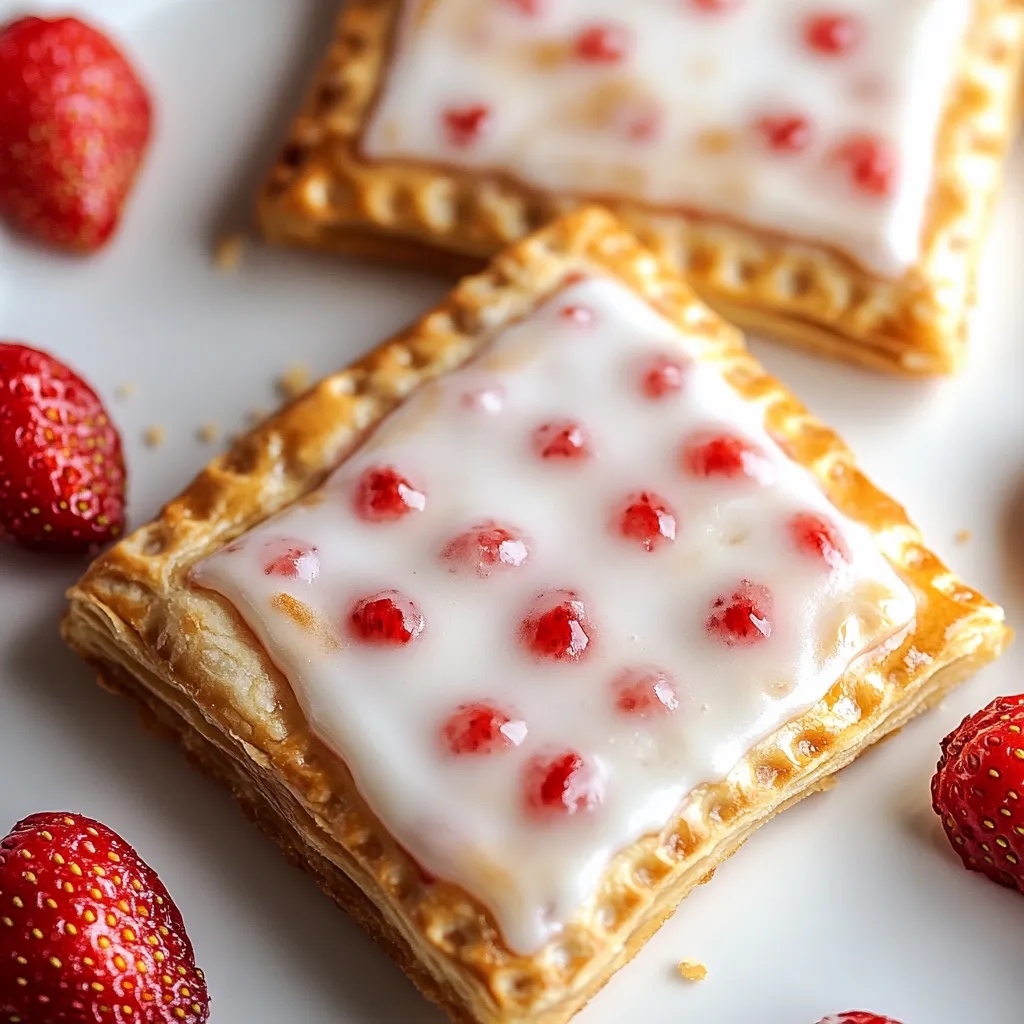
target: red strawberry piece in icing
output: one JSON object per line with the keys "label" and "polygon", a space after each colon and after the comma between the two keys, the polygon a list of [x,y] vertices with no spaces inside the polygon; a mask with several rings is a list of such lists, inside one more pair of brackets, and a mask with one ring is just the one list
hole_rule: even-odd
{"label": "red strawberry piece in icing", "polygon": [[513,527],[504,526],[494,521],[488,521],[473,526],[450,541],[443,549],[441,556],[453,572],[474,574],[485,579],[494,572],[521,566],[529,556],[529,547],[522,533]]}
{"label": "red strawberry piece in icing", "polygon": [[445,135],[449,144],[457,148],[466,148],[481,140],[492,118],[491,108],[485,104],[477,103],[461,107],[450,107],[443,112],[442,119]]}
{"label": "red strawberry piece in icing", "polygon": [[803,29],[805,43],[812,50],[821,55],[830,57],[843,55],[855,49],[864,37],[864,25],[860,19],[851,15],[834,13],[823,13],[806,18]]}
{"label": "red strawberry piece in icing", "polygon": [[652,492],[637,492],[628,496],[616,516],[615,525],[618,533],[625,538],[636,543],[646,551],[653,551],[675,540],[677,525],[676,515],[666,500]]}
{"label": "red strawberry piece in icing", "polygon": [[560,420],[544,424],[537,428],[533,436],[533,448],[536,455],[545,460],[581,461],[588,458],[593,454],[589,434],[583,426],[573,420]]}
{"label": "red strawberry piece in icing", "polygon": [[898,157],[891,145],[884,140],[868,134],[852,135],[833,151],[833,159],[835,163],[845,166],[855,189],[867,195],[882,198],[892,195],[896,187],[898,174]]}
{"label": "red strawberry piece in icing", "polygon": [[626,56],[631,44],[630,33],[625,26],[613,23],[590,25],[583,29],[576,38],[575,49],[578,58],[582,61],[590,63],[607,64],[621,62]]}
{"label": "red strawberry piece in icing", "polygon": [[745,0],[682,0],[686,5],[697,10],[712,13],[723,13],[735,10],[742,6]]}
{"label": "red strawberry piece in icing", "polygon": [[525,646],[536,656],[546,659],[576,662],[586,655],[591,646],[593,627],[589,619],[584,603],[575,592],[568,590],[555,590],[538,595],[529,613],[524,619],[520,628],[520,637]]}
{"label": "red strawberry piece in icing", "polygon": [[528,731],[526,722],[514,718],[497,705],[488,701],[461,704],[447,719],[441,728],[444,749],[452,755],[483,754],[493,754],[521,744],[526,738]]}
{"label": "red strawberry piece in icing", "polygon": [[523,15],[530,17],[538,16],[544,12],[547,0],[498,0],[501,4],[514,10]]}
{"label": "red strawberry piece in icing", "polygon": [[365,471],[357,484],[355,500],[355,509],[360,518],[369,522],[389,522],[397,520],[412,512],[421,511],[425,508],[426,500],[424,493],[415,487],[392,466],[370,468]]}
{"label": "red strawberry piece in icing", "polygon": [[505,401],[505,394],[503,389],[497,386],[480,388],[463,393],[460,403],[463,408],[469,411],[479,412],[489,415],[496,415],[501,412]]}
{"label": "red strawberry piece in icing", "polygon": [[763,585],[742,580],[730,595],[720,595],[712,603],[706,626],[709,633],[729,646],[751,646],[766,640],[771,636],[773,600],[770,590]]}
{"label": "red strawberry piece in icing", "polygon": [[599,805],[603,798],[603,783],[599,775],[580,753],[570,750],[551,756],[537,755],[526,764],[523,777],[525,802],[528,810],[537,815],[571,815],[591,811]]}
{"label": "red strawberry piece in icing", "polygon": [[570,304],[561,308],[559,312],[559,316],[562,321],[580,326],[586,326],[592,324],[595,319],[595,314],[589,307],[577,304]]}
{"label": "red strawberry piece in icing", "polygon": [[798,153],[804,151],[812,141],[813,135],[812,125],[808,118],[798,114],[783,114],[785,115],[764,116],[757,121],[756,127],[768,147],[778,153]]}
{"label": "red strawberry piece in icing", "polygon": [[661,113],[653,111],[638,112],[634,115],[627,115],[623,120],[624,134],[634,142],[647,142],[653,139],[658,135],[662,125]]}
{"label": "red strawberry piece in icing", "polygon": [[680,357],[664,355],[658,355],[649,360],[643,368],[640,380],[640,388],[643,395],[651,400],[659,400],[679,393],[683,388],[687,371],[687,361]]}
{"label": "red strawberry piece in icing", "polygon": [[631,141],[641,143],[650,141],[659,135],[664,121],[664,111],[657,101],[649,97],[632,97],[625,99],[616,107],[611,119],[613,126],[618,133]]}
{"label": "red strawberry piece in icing", "polygon": [[369,644],[385,646],[403,646],[415,640],[423,633],[425,626],[424,617],[414,602],[397,591],[390,590],[361,599],[354,604],[350,613],[351,632],[356,639]]}
{"label": "red strawberry piece in icing", "polygon": [[314,546],[288,538],[278,538],[267,543],[263,549],[264,573],[269,576],[297,579],[310,583],[319,576],[320,564],[318,549]]}
{"label": "red strawberry piece in icing", "polygon": [[816,513],[807,512],[794,514],[787,523],[790,536],[798,550],[803,554],[819,560],[830,568],[835,569],[848,562],[850,557],[848,548],[836,525],[825,517]]}
{"label": "red strawberry piece in icing", "polygon": [[753,442],[734,434],[705,431],[694,435],[684,445],[682,463],[689,475],[698,478],[750,479],[764,482],[771,471],[771,465],[765,453]]}
{"label": "red strawberry piece in icing", "polygon": [[616,706],[620,712],[641,717],[655,716],[669,714],[678,709],[679,701],[675,685],[670,674],[658,668],[644,667],[634,667],[623,670],[613,682],[613,692]]}

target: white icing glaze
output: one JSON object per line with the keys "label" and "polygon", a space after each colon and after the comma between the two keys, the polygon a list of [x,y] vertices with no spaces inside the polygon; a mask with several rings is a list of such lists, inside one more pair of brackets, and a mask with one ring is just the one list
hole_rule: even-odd
{"label": "white icing glaze", "polygon": [[[914,263],[921,252],[922,228],[934,174],[937,127],[957,60],[971,0],[845,0],[840,4],[802,0],[740,0],[715,12],[704,0],[604,0],[419,0],[408,2],[382,95],[362,143],[371,159],[417,159],[508,174],[542,190],[594,197],[613,196],[725,217],[834,247],[880,275],[895,276]],[[851,180],[850,164],[836,156],[848,140],[860,134],[878,138],[893,152],[898,169],[889,195],[867,193]],[[856,18],[860,42],[842,54],[825,56],[804,41],[808,19],[837,12]],[[594,24],[616,26],[626,34],[626,54],[618,62],[584,62],[573,48],[581,33]],[[755,125],[762,117],[806,117],[812,129],[807,148],[793,154],[773,151]],[[445,125],[445,111],[468,109],[480,103],[491,113],[478,136],[453,141]]]}
{"label": "white icing glaze", "polygon": [[[599,277],[572,284],[521,323],[501,333],[479,359],[413,394],[328,480],[314,501],[293,506],[195,567],[195,580],[232,601],[287,677],[317,734],[345,760],[367,801],[402,845],[431,873],[458,882],[493,911],[510,946],[534,951],[592,895],[611,857],[641,835],[663,829],[694,785],[723,778],[753,744],[818,701],[854,658],[877,648],[912,620],[916,603],[863,528],[840,517],[805,471],[791,462],[767,436],[757,408],[742,401],[707,365],[687,366],[681,390],[652,401],[642,393],[643,371],[653,357],[681,358],[688,340],[622,285]],[[540,752],[579,751],[604,787],[603,802],[572,815],[531,815],[523,794],[524,766]],[[593,622],[586,654],[579,662],[539,660],[519,640],[519,627],[538,593],[563,588],[578,592]],[[348,615],[356,599],[393,589],[412,599],[426,620],[422,633],[406,647],[373,647],[352,639]],[[729,646],[706,629],[712,601],[747,578],[772,589],[771,636],[752,646]],[[765,452],[758,479],[691,478],[679,455],[688,437],[724,428],[749,439]],[[453,707],[470,700],[494,700],[511,712],[508,750],[453,757],[441,748],[440,726]],[[527,558],[514,544],[487,578],[454,571],[440,553],[466,526],[489,518],[517,526],[529,537]],[[365,470],[394,465],[425,495],[424,507],[394,522],[364,522],[353,504]],[[676,514],[675,538],[649,551],[617,534],[609,524],[625,494],[652,490],[669,501]],[[624,668],[657,665],[675,677],[676,709],[642,718],[617,710],[614,682]],[[792,513],[814,511],[833,520],[850,557],[833,568],[796,550],[785,528]],[[589,430],[594,457],[573,463],[538,458],[530,440],[537,425],[567,416]],[[295,579],[268,574],[265,568],[294,542],[316,546],[317,559],[300,558]],[[272,604],[281,591],[309,606],[320,627],[304,629]]]}

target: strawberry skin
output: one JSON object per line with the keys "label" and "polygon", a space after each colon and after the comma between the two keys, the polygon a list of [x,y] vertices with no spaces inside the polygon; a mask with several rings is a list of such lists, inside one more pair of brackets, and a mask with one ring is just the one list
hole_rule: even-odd
{"label": "strawberry skin", "polygon": [[24,819],[0,845],[0,1020],[36,1024],[202,1024],[209,1019],[209,1002],[203,973],[199,971],[179,913],[159,877],[121,837],[98,822],[79,815],[46,812]]}
{"label": "strawberry skin", "polygon": [[73,17],[50,20],[27,16],[0,29],[0,215],[31,237],[60,248],[85,252],[97,250],[112,236],[144,155],[151,133],[152,113],[149,95],[126,58],[103,34]]}
{"label": "strawberry skin", "polygon": [[968,870],[980,872],[1001,885],[1024,892],[1024,806],[1024,695],[997,698],[980,711],[968,717],[943,740],[937,770],[932,780],[933,808],[942,819],[946,836]]}
{"label": "strawberry skin", "polygon": [[120,438],[95,392],[69,368],[47,354],[22,345],[0,342],[0,538],[33,548],[72,552],[92,549],[120,535],[123,530],[125,471]]}
{"label": "strawberry skin", "polygon": [[875,1014],[867,1011],[846,1011],[841,1013],[829,1015],[822,1019],[818,1024],[901,1024],[892,1018]]}

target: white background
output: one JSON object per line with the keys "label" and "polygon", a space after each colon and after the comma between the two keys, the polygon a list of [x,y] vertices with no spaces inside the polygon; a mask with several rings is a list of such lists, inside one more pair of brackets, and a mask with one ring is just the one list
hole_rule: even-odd
{"label": "white background", "polygon": [[[225,433],[243,429],[247,411],[274,406],[274,378],[296,360],[322,376],[399,327],[444,291],[439,281],[299,253],[251,248],[237,277],[217,273],[208,254],[221,231],[249,225],[253,194],[328,37],[338,0],[95,0],[78,6],[120,33],[152,83],[159,112],[156,144],[122,232],[109,252],[88,260],[54,258],[0,236],[0,337],[26,340],[68,359],[108,397],[128,447],[133,522],[146,520],[219,449],[195,438],[199,425],[215,421]],[[838,786],[770,823],[689,900],[642,953],[579,1018],[580,1024],[814,1024],[825,1012],[856,1007],[888,1012],[909,1024],[1019,1024],[1024,1018],[1024,899],[963,871],[947,847],[929,805],[928,784],[942,734],[994,694],[1024,690],[1024,646],[1018,648],[843,775]],[[212,992],[214,1024],[440,1024],[441,1019],[363,935],[246,823],[225,794],[188,769],[177,751],[140,732],[126,706],[94,688],[89,673],[62,646],[56,633],[63,592],[84,564],[0,550],[0,832],[33,810],[73,809],[99,817],[124,834],[162,874],[183,912]],[[1006,605],[1012,623],[1024,623],[1024,191],[1018,158],[988,252],[970,368],[956,380],[932,383],[884,379],[755,342],[766,363],[851,442],[871,476],[905,502],[934,547],[972,584]],[[705,961],[709,979],[698,986],[680,981],[673,967],[683,957]],[[165,426],[166,442],[155,450],[142,446],[144,429]],[[136,383],[132,399],[113,399],[117,383]],[[26,5],[0,0],[0,21]],[[953,542],[961,528],[973,533],[967,544]]]}

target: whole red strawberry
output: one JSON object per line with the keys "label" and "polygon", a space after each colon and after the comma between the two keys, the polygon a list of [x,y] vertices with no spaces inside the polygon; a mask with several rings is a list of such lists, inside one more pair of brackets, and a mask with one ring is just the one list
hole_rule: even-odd
{"label": "whole red strawberry", "polygon": [[818,1024],[901,1024],[892,1018],[875,1014],[867,1011],[846,1011],[835,1014],[831,1014],[822,1019]]}
{"label": "whole red strawberry", "polygon": [[47,354],[21,345],[0,342],[0,538],[31,547],[62,551],[86,551],[118,536],[123,529],[125,472],[120,438],[95,392],[70,369]]}
{"label": "whole red strawberry", "polygon": [[120,1024],[201,1024],[209,1018],[209,1002],[203,973],[199,971],[179,913],[162,882],[128,843],[102,824],[80,815],[47,812],[24,819],[0,845],[0,1020],[36,1024],[93,1024],[104,1021]]}
{"label": "whole red strawberry", "polygon": [[1000,884],[1024,893],[1024,807],[1024,695],[997,698],[978,713],[966,718],[942,743],[942,753],[932,783],[933,808],[942,818],[947,837],[967,869],[980,872]]}
{"label": "whole red strawberry", "polygon": [[148,94],[125,57],[103,34],[74,18],[47,20],[27,16],[0,29],[0,215],[28,234],[62,248],[89,252],[100,248],[112,235],[141,163],[151,133],[151,106]]}

